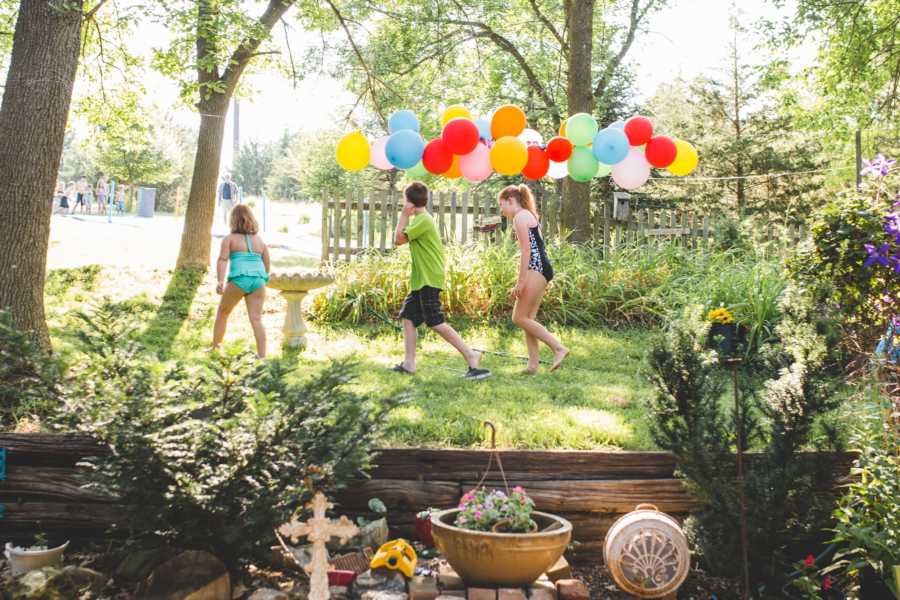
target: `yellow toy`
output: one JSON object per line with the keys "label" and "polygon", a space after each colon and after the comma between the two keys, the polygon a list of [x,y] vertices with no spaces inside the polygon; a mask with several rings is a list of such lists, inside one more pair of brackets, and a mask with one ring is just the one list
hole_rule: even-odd
{"label": "yellow toy", "polygon": [[412,578],[414,574],[417,561],[416,553],[408,542],[402,539],[395,539],[387,542],[380,547],[370,563],[370,569],[383,568],[399,571],[408,578]]}

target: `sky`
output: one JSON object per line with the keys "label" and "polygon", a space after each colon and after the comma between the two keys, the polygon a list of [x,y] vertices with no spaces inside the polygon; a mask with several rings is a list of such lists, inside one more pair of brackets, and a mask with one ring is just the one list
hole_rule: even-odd
{"label": "sky", "polygon": [[[680,76],[689,79],[701,74],[716,74],[724,67],[730,39],[728,16],[731,3],[726,0],[670,0],[669,6],[652,17],[648,31],[636,38],[628,57],[635,69],[638,98],[646,98],[653,95],[659,85]],[[285,130],[310,132],[329,127],[341,121],[356,97],[345,91],[340,82],[323,75],[303,80],[294,88],[288,78],[278,73],[259,73],[245,78],[253,90],[251,97],[241,101],[240,112],[241,144],[251,140],[270,141],[279,138]],[[777,10],[769,0],[744,0],[739,5],[744,21],[748,26],[762,18],[775,18],[791,8]],[[153,74],[151,84],[158,102],[163,106],[174,103],[177,97],[177,89],[169,80]],[[229,111],[222,165],[230,165],[232,156],[232,129],[233,115]],[[182,123],[196,125],[197,116],[186,108],[180,108],[173,116]],[[795,59],[800,65],[810,60],[809,51],[801,51]],[[158,41],[166,35],[163,29],[144,39]],[[755,49],[743,49],[750,63],[754,62]],[[149,52],[150,42],[143,49]]]}

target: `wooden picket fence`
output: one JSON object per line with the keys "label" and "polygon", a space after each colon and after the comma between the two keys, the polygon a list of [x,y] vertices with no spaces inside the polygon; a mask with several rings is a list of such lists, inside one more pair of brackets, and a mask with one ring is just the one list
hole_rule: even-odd
{"label": "wooden picket fence", "polygon": [[[709,244],[717,223],[724,215],[699,213],[671,208],[646,208],[629,206],[630,194],[617,192],[610,198],[592,200],[590,229],[592,244],[602,248],[604,257],[611,251],[629,245],[676,241],[694,248]],[[366,194],[359,192],[342,199],[327,199],[322,201],[322,262],[348,261],[368,252],[386,252],[394,248],[394,233],[403,203],[401,191],[388,190]],[[496,243],[508,236],[508,229],[495,198],[469,192],[440,192],[429,195],[428,210],[433,216],[443,242],[463,244],[473,242]],[[772,223],[755,233],[754,242],[782,251],[794,247],[807,236],[803,225],[783,226]],[[567,235],[560,223],[560,199],[557,194],[544,192],[536,195],[545,237],[551,239]]]}

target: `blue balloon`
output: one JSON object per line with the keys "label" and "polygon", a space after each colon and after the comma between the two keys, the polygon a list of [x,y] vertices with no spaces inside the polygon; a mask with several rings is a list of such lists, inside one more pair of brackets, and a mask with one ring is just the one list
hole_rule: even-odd
{"label": "blue balloon", "polygon": [[425,146],[424,140],[416,131],[405,129],[392,134],[388,139],[385,148],[385,153],[388,160],[393,166],[399,169],[409,169],[417,165],[422,157]]}
{"label": "blue balloon", "polygon": [[479,130],[480,137],[485,141],[489,141],[492,139],[491,132],[491,125],[489,120],[483,119],[477,119],[475,122]]}
{"label": "blue balloon", "polygon": [[592,146],[592,150],[595,157],[599,162],[609,165],[614,165],[624,160],[628,153],[629,149],[629,141],[624,131],[610,126],[598,132],[594,138]]}
{"label": "blue balloon", "polygon": [[625,125],[625,122],[621,120],[618,120],[614,122],[608,127],[624,130]]}
{"label": "blue balloon", "polygon": [[399,131],[406,130],[411,130],[415,132],[419,132],[420,125],[416,115],[410,110],[404,109],[395,112],[389,117],[388,124],[389,133],[393,134]]}

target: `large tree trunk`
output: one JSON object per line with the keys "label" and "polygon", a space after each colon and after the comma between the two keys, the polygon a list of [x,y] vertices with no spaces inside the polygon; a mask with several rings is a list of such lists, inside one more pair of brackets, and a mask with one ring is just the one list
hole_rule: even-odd
{"label": "large tree trunk", "polygon": [[193,173],[178,259],[176,268],[189,267],[207,268],[210,262],[211,240],[211,232],[215,210],[216,192],[227,111],[229,99],[220,95],[201,109],[201,119]]}
{"label": "large tree trunk", "polygon": [[[593,0],[567,0],[566,9],[569,33],[568,78],[567,91],[569,116],[580,112],[593,113],[593,96],[591,70],[592,56],[592,38]],[[571,232],[571,240],[576,242],[589,240],[590,236],[590,184],[577,182],[567,177],[564,183],[564,201],[562,207],[562,221],[566,229]]]}
{"label": "large tree trunk", "polygon": [[0,270],[0,307],[8,307],[17,326],[33,333],[36,340],[49,350],[50,344],[44,310],[44,283],[53,197],[63,145],[65,130],[79,58],[83,0],[70,0],[65,3],[47,0],[22,0],[15,29],[13,48],[0,111],[0,172],[4,180],[0,188],[0,256],[4,265]]}

